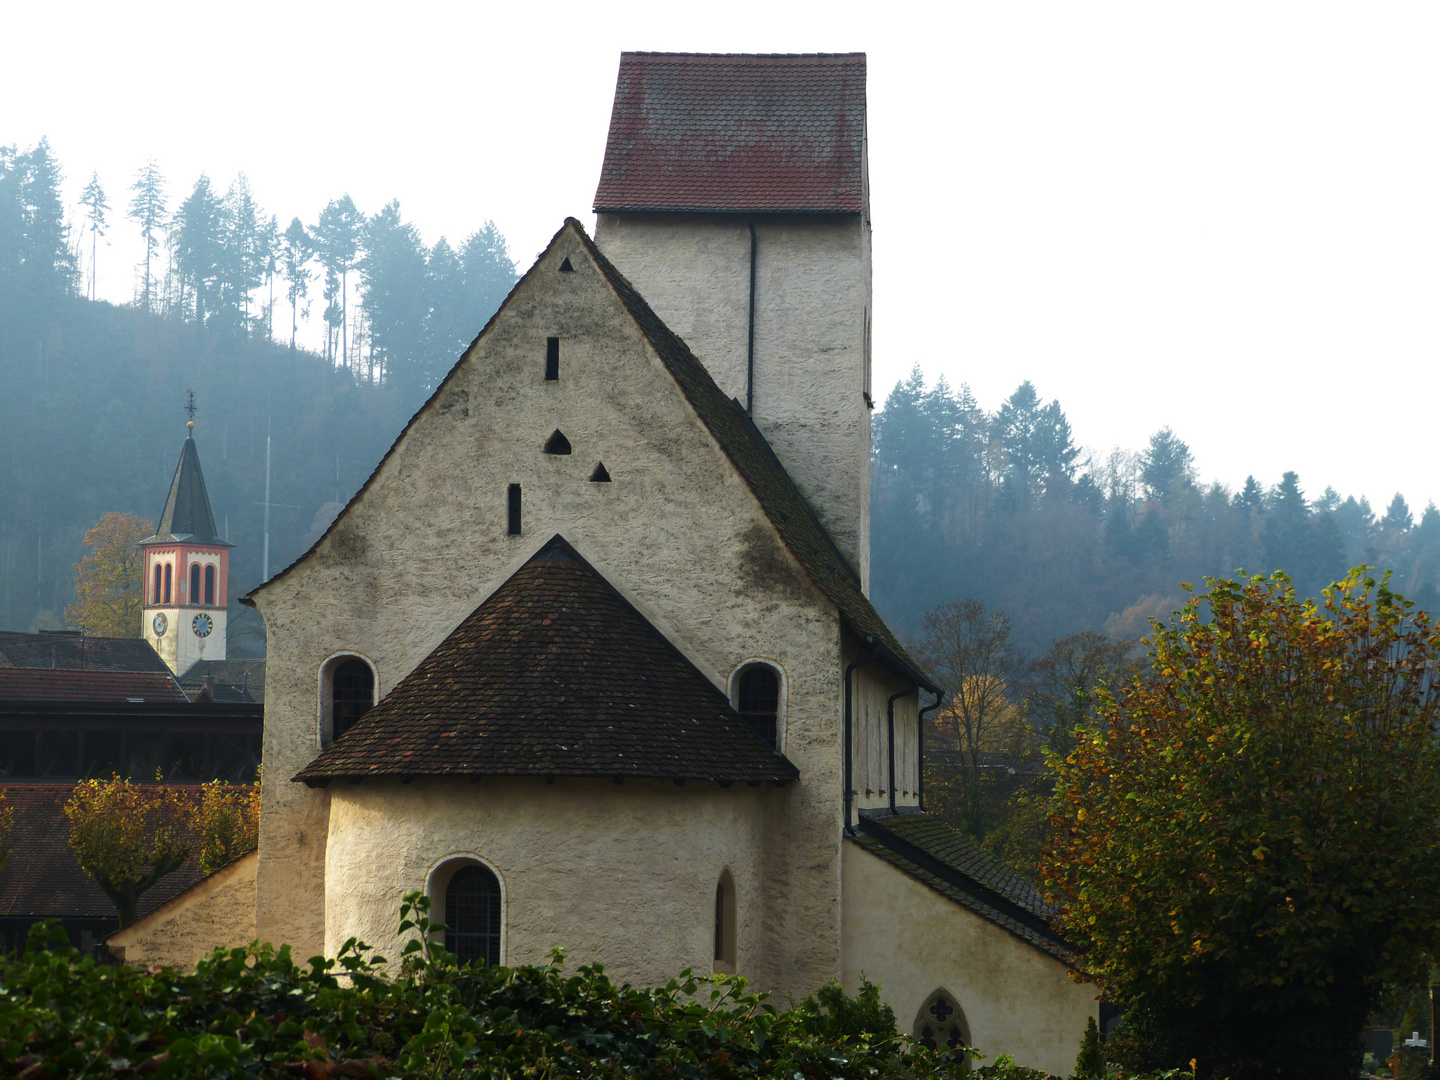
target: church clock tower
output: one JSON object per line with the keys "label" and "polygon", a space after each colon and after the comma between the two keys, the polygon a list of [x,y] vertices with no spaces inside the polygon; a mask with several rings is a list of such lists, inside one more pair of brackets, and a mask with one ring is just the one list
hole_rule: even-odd
{"label": "church clock tower", "polygon": [[181,676],[200,659],[225,660],[229,543],[218,536],[194,439],[192,419],[156,533],[140,542],[145,570],[142,634],[177,676]]}

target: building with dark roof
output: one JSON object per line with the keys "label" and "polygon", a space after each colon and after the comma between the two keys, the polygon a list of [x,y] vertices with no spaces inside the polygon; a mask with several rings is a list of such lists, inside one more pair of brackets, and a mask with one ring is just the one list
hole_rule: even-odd
{"label": "building with dark roof", "polygon": [[[265,788],[254,882],[254,934],[312,956],[358,936],[392,956],[400,898],[423,888],[461,958],[541,963],[555,945],[632,983],[662,983],[683,969],[745,973],[756,987],[798,997],[836,978],[853,990],[864,972],[877,979],[904,1027],[932,1045],[967,1043],[1057,1073],[1070,1070],[1095,998],[1068,978],[1069,955],[1032,886],[923,811],[922,720],[941,695],[868,599],[868,341],[870,282],[863,55],[703,57],[625,54],[597,200],[597,239],[569,218],[325,533],[298,559],[245,598],[267,621]],[[127,958],[161,933],[159,922],[126,940]]]}

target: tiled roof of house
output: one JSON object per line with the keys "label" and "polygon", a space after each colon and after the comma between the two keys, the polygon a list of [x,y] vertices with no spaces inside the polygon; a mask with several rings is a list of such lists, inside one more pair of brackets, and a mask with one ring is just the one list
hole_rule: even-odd
{"label": "tiled roof of house", "polygon": [[1039,949],[1069,963],[1073,958],[1071,950],[1049,926],[1050,909],[1030,881],[982,849],[973,841],[929,813],[863,815],[852,841],[929,887]]}
{"label": "tiled roof of house", "polygon": [[[0,917],[114,919],[116,910],[95,881],[81,871],[67,846],[69,824],[62,809],[74,789],[74,784],[14,783],[3,786],[6,804],[13,812],[12,826],[5,839],[10,855],[0,873]],[[198,845],[181,869],[168,876],[141,897],[140,913],[148,912],[202,879],[197,863]]]}
{"label": "tiled roof of house", "polygon": [[141,543],[165,543],[178,541],[219,546],[231,546],[218,535],[193,435],[185,439],[177,466],[155,534]]}
{"label": "tiled roof of house", "polygon": [[168,668],[153,648],[142,638],[113,638],[90,636],[75,632],[44,632],[36,634],[0,631],[0,668],[79,669],[102,671],[142,671],[160,674],[168,673]]}
{"label": "tiled roof of house", "polygon": [[180,684],[193,700],[203,688],[203,681],[207,678],[214,679],[214,700],[221,702],[264,702],[266,662],[265,658],[234,658],[224,660],[201,660],[192,665],[179,679]]}
{"label": "tiled roof of house", "polygon": [[294,778],[312,784],[337,777],[469,775],[580,776],[785,784],[798,775],[794,765],[765,743],[710,682],[558,535],[488,598],[375,707]]}
{"label": "tiled roof of house", "polygon": [[608,138],[594,209],[598,212],[641,211],[859,213],[864,207],[862,167],[866,113],[866,59],[864,53],[793,55],[722,55],[622,52]]}
{"label": "tiled roof of house", "polygon": [[143,701],[147,703],[189,701],[169,672],[103,671],[68,669],[0,668],[0,702],[78,702],[119,703]]}

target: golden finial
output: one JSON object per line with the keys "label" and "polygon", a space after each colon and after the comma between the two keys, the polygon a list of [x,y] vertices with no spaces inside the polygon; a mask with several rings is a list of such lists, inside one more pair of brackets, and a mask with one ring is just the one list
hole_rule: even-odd
{"label": "golden finial", "polygon": [[193,420],[187,422],[187,429],[194,431],[195,424]]}

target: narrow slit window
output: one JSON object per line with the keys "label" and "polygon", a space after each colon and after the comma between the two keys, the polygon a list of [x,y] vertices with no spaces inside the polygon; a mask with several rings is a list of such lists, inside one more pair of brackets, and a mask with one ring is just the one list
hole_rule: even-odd
{"label": "narrow slit window", "polygon": [[544,445],[544,453],[554,455],[568,455],[572,453],[572,447],[569,441],[563,433],[557,429],[552,434]]}
{"label": "narrow slit window", "polygon": [[206,606],[214,606],[215,602],[216,588],[216,569],[214,565],[210,564],[205,567],[204,601]]}
{"label": "narrow slit window", "polygon": [[160,564],[155,564],[153,575],[153,595],[152,603],[158,606],[162,601],[162,568]]}
{"label": "narrow slit window", "polygon": [[508,488],[508,534],[513,535],[521,535],[521,486],[517,484],[510,484]]}
{"label": "narrow slit window", "polygon": [[191,563],[188,603],[193,604],[199,604],[201,596],[201,567],[199,563]]}
{"label": "narrow slit window", "polygon": [[171,604],[173,571],[173,564],[166,563],[164,569],[164,578],[163,601],[166,605]]}
{"label": "narrow slit window", "polygon": [[563,259],[559,269],[560,272],[573,272],[574,269],[568,256]]}
{"label": "narrow slit window", "polygon": [[602,461],[597,463],[589,478],[591,482],[603,483],[607,483],[611,482],[611,476]]}
{"label": "narrow slit window", "polygon": [[546,345],[545,381],[557,381],[559,376],[560,343],[558,337],[548,337]]}
{"label": "narrow slit window", "polygon": [[733,877],[728,869],[723,871],[717,884],[715,895],[714,926],[714,969],[717,973],[734,974],[737,968],[736,931],[736,897]]}

